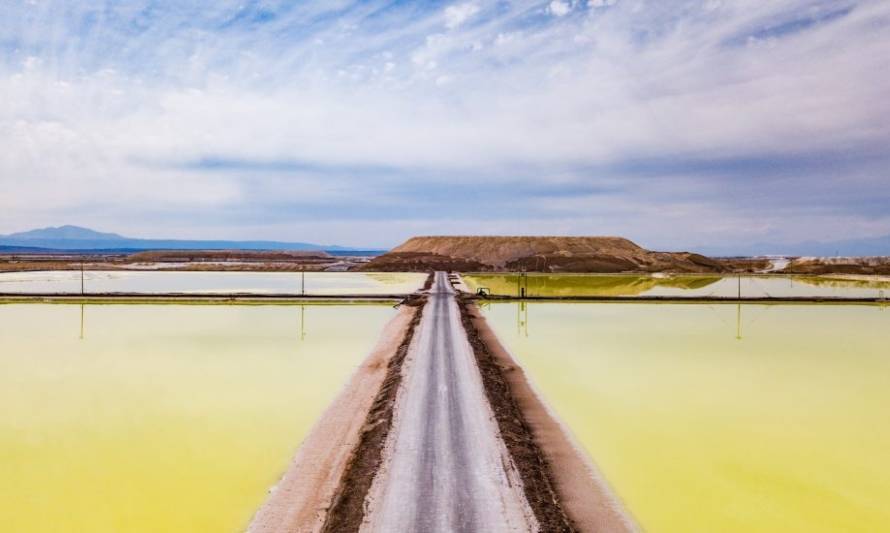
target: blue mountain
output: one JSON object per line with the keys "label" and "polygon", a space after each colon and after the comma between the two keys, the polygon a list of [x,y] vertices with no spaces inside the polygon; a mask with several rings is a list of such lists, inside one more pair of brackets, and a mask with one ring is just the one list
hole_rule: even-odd
{"label": "blue mountain", "polygon": [[300,242],[218,240],[139,239],[126,237],[115,233],[107,233],[72,225],[44,228],[6,235],[0,235],[0,249],[32,248],[59,250],[181,250],[198,249],[203,250],[226,249],[259,250],[306,250],[349,251],[354,249],[347,247]]}

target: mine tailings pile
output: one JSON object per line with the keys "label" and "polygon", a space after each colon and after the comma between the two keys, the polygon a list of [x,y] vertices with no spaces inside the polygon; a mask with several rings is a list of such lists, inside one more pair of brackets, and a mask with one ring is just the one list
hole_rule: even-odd
{"label": "mine tailings pile", "polygon": [[432,270],[483,271],[592,272],[610,273],[619,272],[664,272],[717,273],[730,271],[732,266],[723,262],[690,252],[658,252],[647,250],[627,239],[618,237],[441,236],[413,237],[384,255],[375,258],[361,268],[370,271],[427,271]]}

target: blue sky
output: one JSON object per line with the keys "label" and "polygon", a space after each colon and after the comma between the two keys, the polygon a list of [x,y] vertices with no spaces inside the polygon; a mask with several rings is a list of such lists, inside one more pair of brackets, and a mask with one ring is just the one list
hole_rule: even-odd
{"label": "blue sky", "polygon": [[609,234],[626,236],[654,249],[692,248],[730,243],[824,241],[890,234],[890,6],[886,0],[606,0],[409,2],[405,1],[205,2],[170,1],[68,2],[4,0],[0,10],[0,233],[68,223],[140,237],[300,240],[362,246],[390,246],[414,234]]}

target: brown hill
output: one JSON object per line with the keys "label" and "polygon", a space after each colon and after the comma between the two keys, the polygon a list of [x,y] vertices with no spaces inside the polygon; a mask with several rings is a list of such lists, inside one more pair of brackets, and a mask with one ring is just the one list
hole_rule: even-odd
{"label": "brown hill", "polygon": [[374,259],[364,266],[363,270],[406,271],[445,270],[470,271],[513,271],[520,270],[550,272],[658,272],[662,271],[681,272],[720,272],[728,270],[722,263],[700,255],[686,252],[674,253],[649,251],[624,238],[616,237],[561,237],[557,236],[539,237],[515,236],[428,236],[412,238],[388,253]]}
{"label": "brown hill", "polygon": [[877,275],[890,275],[890,257],[802,257],[793,259],[784,269],[784,273],[805,274],[827,274],[831,273]]}

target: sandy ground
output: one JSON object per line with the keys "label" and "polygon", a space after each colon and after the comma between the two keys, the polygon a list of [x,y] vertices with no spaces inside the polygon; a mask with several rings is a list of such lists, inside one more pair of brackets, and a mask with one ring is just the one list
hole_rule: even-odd
{"label": "sandy ground", "polygon": [[537,524],[522,491],[521,479],[503,442],[486,398],[472,348],[468,343],[452,288],[445,274],[439,272],[433,288],[403,370],[406,377],[397,397],[392,431],[384,449],[384,466],[377,474],[367,500],[368,512],[361,530],[371,532],[506,532],[537,531]]}
{"label": "sandy ground", "polygon": [[336,491],[350,455],[357,444],[363,424],[386,374],[387,364],[398,348],[416,311],[415,307],[403,306],[398,313],[385,327],[377,344],[315,425],[300,447],[287,471],[254,517],[248,529],[252,533],[287,533],[320,531],[324,524],[327,509]]}
{"label": "sandy ground", "polygon": [[482,340],[504,368],[513,396],[530,426],[535,440],[550,468],[550,475],[562,508],[579,530],[585,532],[632,532],[640,530],[629,513],[625,510],[598,470],[568,431],[537,393],[521,367],[505,348],[480,312],[473,306],[473,322]]}

